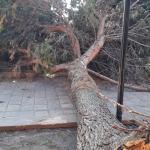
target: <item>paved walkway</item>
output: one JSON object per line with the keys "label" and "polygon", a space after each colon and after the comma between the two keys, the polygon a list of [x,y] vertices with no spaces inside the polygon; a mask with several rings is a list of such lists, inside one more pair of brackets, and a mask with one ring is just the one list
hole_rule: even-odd
{"label": "paved walkway", "polygon": [[[134,110],[142,113],[146,115],[150,116],[150,92],[137,92],[132,90],[126,89],[125,88],[124,97],[124,105]],[[113,86],[110,84],[106,84],[106,82],[99,84],[99,86],[103,94],[112,99],[115,100],[117,99],[117,93],[118,91],[117,86]],[[144,118],[138,115],[133,114],[124,111],[123,114],[123,119],[136,119],[140,120]],[[113,103],[108,103],[109,108],[112,113],[115,114],[116,114],[116,108],[111,104]]]}
{"label": "paved walkway", "polygon": [[56,124],[61,123],[76,122],[76,114],[75,116],[76,111],[74,106],[71,100],[71,94],[68,83],[66,78],[60,77],[56,77],[58,78],[48,79],[38,79],[34,81],[30,82],[23,81],[7,82],[1,82],[0,85],[0,126],[9,126],[22,125],[43,124]]}
{"label": "paved walkway", "polygon": [[[70,86],[66,78],[62,77],[57,77],[52,79],[37,79],[31,82],[23,81],[18,81],[12,82],[8,81],[0,82],[0,127],[5,126],[21,126],[19,125],[48,124],[71,123],[76,122],[76,110],[73,102],[71,96]],[[150,93],[125,91],[124,103],[138,111],[145,113],[150,115]],[[117,89],[113,86],[108,85],[104,84],[99,84],[100,88],[102,89],[102,93],[106,95],[111,98],[116,98],[117,93]],[[115,109],[109,104],[111,110],[115,115]]]}

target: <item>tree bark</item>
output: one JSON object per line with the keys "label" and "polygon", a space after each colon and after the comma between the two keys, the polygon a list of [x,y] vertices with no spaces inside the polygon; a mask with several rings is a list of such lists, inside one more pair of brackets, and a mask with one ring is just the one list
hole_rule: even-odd
{"label": "tree bark", "polygon": [[77,124],[78,122],[77,137],[77,150],[101,150],[103,149],[108,150],[116,148],[121,143],[122,143],[123,138],[125,135],[125,133],[119,131],[112,127],[115,126],[122,126],[122,124],[118,122],[116,118],[111,114],[103,98],[99,98],[97,94],[97,87],[95,83],[92,78],[88,75],[87,70],[86,68],[90,61],[94,59],[95,57],[99,52],[103,46],[105,39],[103,34],[104,30],[105,17],[104,19],[103,17],[100,23],[97,39],[93,44],[87,51],[87,52],[70,64],[68,68],[69,72],[68,75],[71,82],[71,86],[72,92],[76,99],[76,104],[78,117]]}
{"label": "tree bark", "polygon": [[80,60],[76,60],[70,65],[69,70],[69,78],[71,81],[71,88],[74,95],[76,99],[77,115],[78,113],[77,121],[78,125],[77,134],[77,150],[109,150],[117,148],[121,143],[122,145],[125,135],[126,134],[112,127],[114,126],[118,126],[122,127],[123,125],[117,121],[117,120],[110,112],[108,108],[106,103],[103,98],[99,98],[97,94],[97,88],[95,83],[91,77],[89,76],[85,67],[81,62]]}

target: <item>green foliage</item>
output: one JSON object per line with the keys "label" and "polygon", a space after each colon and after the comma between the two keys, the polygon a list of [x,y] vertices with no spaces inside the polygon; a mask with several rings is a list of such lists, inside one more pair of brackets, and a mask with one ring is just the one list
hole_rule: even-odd
{"label": "green foliage", "polygon": [[[31,2],[22,1],[21,3],[18,1],[14,2],[16,3],[11,3],[13,2],[8,0],[6,1],[0,0],[1,4],[0,12],[1,16],[4,16],[5,15],[6,17],[3,24],[3,28],[1,28],[0,41],[0,47],[11,48],[18,47],[27,48],[29,44],[30,43],[41,42],[45,39],[39,36],[40,31],[41,31],[40,27],[38,27],[38,24],[51,24],[55,22],[56,22],[55,17],[55,13],[53,12],[49,9],[39,8],[39,7],[36,0],[32,0]],[[45,7],[41,5],[40,7]]]}
{"label": "green foliage", "polygon": [[47,65],[50,67],[52,67],[54,64],[53,54],[52,51],[53,51],[52,47],[49,43],[49,40],[47,39],[45,39],[45,41],[39,45],[36,45],[36,46],[33,51],[33,58],[35,56],[41,59],[43,63],[49,64]]}

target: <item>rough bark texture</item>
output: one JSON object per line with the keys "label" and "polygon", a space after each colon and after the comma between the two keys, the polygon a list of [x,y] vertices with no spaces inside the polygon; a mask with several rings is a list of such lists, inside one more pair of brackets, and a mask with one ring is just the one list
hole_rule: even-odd
{"label": "rough bark texture", "polygon": [[123,126],[117,120],[110,112],[108,108],[106,103],[103,98],[99,98],[96,91],[97,91],[96,85],[92,78],[89,76],[85,67],[79,60],[78,60],[73,63],[72,64],[69,69],[69,77],[71,81],[71,87],[73,92],[76,99],[76,105],[78,112],[78,119],[77,140],[77,149],[80,150],[108,150],[116,148],[122,143],[125,135],[125,133],[121,132],[120,131],[113,128],[113,126]]}

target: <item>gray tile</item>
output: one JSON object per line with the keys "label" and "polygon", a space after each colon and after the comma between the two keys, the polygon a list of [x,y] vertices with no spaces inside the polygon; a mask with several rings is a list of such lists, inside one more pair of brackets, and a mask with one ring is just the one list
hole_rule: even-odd
{"label": "gray tile", "polygon": [[45,117],[49,117],[49,115],[48,111],[35,111],[35,117],[38,118]]}
{"label": "gray tile", "polygon": [[35,117],[35,113],[32,109],[32,111],[20,111],[20,118],[24,118],[25,119],[30,118],[34,118]]}
{"label": "gray tile", "polygon": [[34,108],[36,110],[47,110],[48,109],[47,105],[35,105]]}
{"label": "gray tile", "polygon": [[48,110],[50,115],[50,116],[55,117],[55,116],[59,116],[63,115],[63,110],[59,109],[54,109],[56,110]]}
{"label": "gray tile", "polygon": [[61,104],[61,107],[64,109],[73,109],[74,108],[73,104],[69,103],[65,103]]}
{"label": "gray tile", "polygon": [[34,103],[35,98],[33,97],[28,96],[24,96],[22,100],[22,105],[33,105]]}
{"label": "gray tile", "polygon": [[46,97],[46,94],[43,92],[38,92],[36,93],[35,94],[35,98],[42,98]]}
{"label": "gray tile", "polygon": [[17,111],[21,110],[21,105],[8,105],[7,109],[5,110],[10,111]]}
{"label": "gray tile", "polygon": [[7,105],[7,103],[1,103],[0,106],[0,113],[2,111],[6,111]]}
{"label": "gray tile", "polygon": [[0,101],[9,101],[11,97],[11,95],[5,95],[1,94],[0,97]]}
{"label": "gray tile", "polygon": [[30,104],[32,105],[26,104],[22,105],[21,106],[21,111],[30,111],[34,110],[34,105]]}
{"label": "gray tile", "polygon": [[8,111],[4,112],[3,116],[6,117],[19,117],[20,116],[20,112],[18,111]]}
{"label": "gray tile", "polygon": [[10,99],[9,104],[21,104],[22,100],[22,95],[20,96],[12,96]]}
{"label": "gray tile", "polygon": [[47,103],[48,103],[46,98],[35,98],[35,105],[47,105]]}
{"label": "gray tile", "polygon": [[76,114],[76,110],[74,109],[65,109],[63,110],[64,114],[68,115],[71,114]]}
{"label": "gray tile", "polygon": [[61,109],[61,107],[59,103],[60,102],[56,103],[49,103],[48,105],[48,109],[51,110]]}

